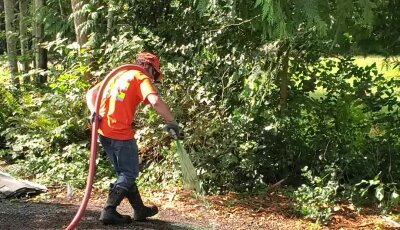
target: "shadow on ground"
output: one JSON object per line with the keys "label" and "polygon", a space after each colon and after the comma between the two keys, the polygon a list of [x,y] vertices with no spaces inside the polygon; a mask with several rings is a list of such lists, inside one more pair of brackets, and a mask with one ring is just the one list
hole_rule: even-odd
{"label": "shadow on ground", "polygon": [[[47,203],[38,203],[27,201],[22,201],[18,200],[14,201],[4,200],[0,200],[0,229],[4,230],[37,229],[63,229],[67,227],[75,215],[79,207],[75,205]],[[79,224],[75,229],[90,229],[94,230],[111,229],[127,229],[150,230],[185,230],[200,229],[183,224],[154,219],[144,222],[134,222],[128,225],[112,226],[108,225],[106,226],[101,224],[98,220],[101,211],[97,209],[90,209],[85,211],[83,216]]]}

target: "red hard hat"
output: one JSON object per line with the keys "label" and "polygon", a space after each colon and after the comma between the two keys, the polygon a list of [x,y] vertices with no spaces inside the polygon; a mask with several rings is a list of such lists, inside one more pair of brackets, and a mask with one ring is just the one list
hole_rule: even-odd
{"label": "red hard hat", "polygon": [[156,55],[149,52],[141,52],[136,56],[136,60],[138,60],[145,63],[150,63],[159,74],[159,76],[154,80],[158,81],[162,81],[161,80],[163,76],[162,72],[160,70],[159,58]]}

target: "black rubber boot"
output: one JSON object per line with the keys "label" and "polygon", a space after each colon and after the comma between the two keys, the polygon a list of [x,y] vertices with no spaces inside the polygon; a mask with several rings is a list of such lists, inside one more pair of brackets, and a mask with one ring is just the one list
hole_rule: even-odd
{"label": "black rubber boot", "polygon": [[106,203],[104,208],[101,213],[100,218],[99,220],[105,225],[109,225],[127,224],[132,222],[131,217],[127,215],[123,215],[119,214],[116,210],[117,207],[121,202],[124,198],[126,196],[127,192],[126,190],[120,187],[114,186],[112,183],[110,186],[109,195]]}
{"label": "black rubber boot", "polygon": [[144,205],[139,192],[138,188],[136,184],[134,184],[128,192],[127,197],[129,201],[129,202],[134,210],[133,219],[136,221],[146,221],[146,218],[149,217],[156,215],[158,212],[158,208],[155,206],[150,206],[148,207]]}

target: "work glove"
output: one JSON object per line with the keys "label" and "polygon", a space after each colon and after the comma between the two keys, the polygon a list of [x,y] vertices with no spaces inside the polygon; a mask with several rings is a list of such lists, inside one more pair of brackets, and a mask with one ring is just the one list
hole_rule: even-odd
{"label": "work glove", "polygon": [[169,135],[174,139],[178,139],[180,133],[179,131],[179,127],[178,123],[174,120],[170,122],[168,122],[167,121],[166,126],[165,128]]}
{"label": "work glove", "polygon": [[100,121],[102,117],[96,114],[96,112],[92,112],[89,118],[89,121],[92,126],[97,115],[98,121],[99,122]]}

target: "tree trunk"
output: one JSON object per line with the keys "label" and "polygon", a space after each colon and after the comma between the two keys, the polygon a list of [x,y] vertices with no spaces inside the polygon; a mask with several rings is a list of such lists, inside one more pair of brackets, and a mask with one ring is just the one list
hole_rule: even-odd
{"label": "tree trunk", "polygon": [[[22,72],[26,74],[29,70],[29,55],[28,50],[29,52],[28,38],[27,21],[28,5],[28,1],[26,0],[19,0],[19,11],[20,9],[19,20],[20,38],[21,54]],[[24,83],[30,82],[28,77],[24,77]]]}
{"label": "tree trunk", "polygon": [[[43,20],[40,18],[36,18],[36,20],[34,20],[34,36],[35,58],[35,67],[36,69],[47,70],[47,50],[41,47],[41,44],[44,40],[44,29]],[[34,6],[35,12],[38,12],[45,4],[45,0],[34,0]],[[37,84],[41,85],[47,81],[47,76],[43,73],[42,72],[36,79]]]}
{"label": "tree trunk", "polygon": [[113,19],[114,15],[113,13],[112,6],[110,3],[109,5],[108,8],[109,6],[107,17],[107,36],[111,36],[111,35],[113,31]]}
{"label": "tree trunk", "polygon": [[4,0],[5,19],[6,29],[6,33],[7,53],[8,59],[11,76],[11,84],[17,87],[19,86],[19,82],[17,78],[18,69],[17,64],[17,35],[15,29],[15,11],[14,13],[15,5],[15,1],[13,0]]}
{"label": "tree trunk", "polygon": [[[85,1],[81,0],[71,0],[71,2],[72,12],[74,16],[74,25],[76,36],[76,41],[80,47],[84,46],[87,42],[88,40],[87,31],[83,31],[82,29],[82,25],[86,22],[86,16],[81,13],[80,12]],[[94,77],[93,76],[89,71],[84,74],[84,76],[86,81],[90,81]],[[88,60],[83,64],[90,65],[90,60]]]}
{"label": "tree trunk", "polygon": [[290,81],[288,72],[289,66],[289,56],[290,50],[288,42],[283,42],[278,53],[279,56],[281,61],[280,62],[280,66],[278,74],[279,83],[280,91],[280,111],[282,116],[285,116],[287,112],[288,107],[289,85]]}
{"label": "tree trunk", "polygon": [[[6,41],[5,39],[1,39],[0,42],[0,55],[5,53],[6,47]],[[2,0],[0,0],[0,15],[3,15],[4,13],[4,1]],[[4,23],[3,18],[1,18],[0,25],[0,31],[6,31],[5,28],[5,21]]]}
{"label": "tree trunk", "polygon": [[85,21],[85,17],[82,14],[78,13],[82,8],[84,1],[82,0],[71,0],[71,3],[72,11],[74,15],[74,25],[76,36],[76,40],[79,45],[82,46],[88,41],[87,35],[86,35],[85,31],[82,31],[82,25]]}

